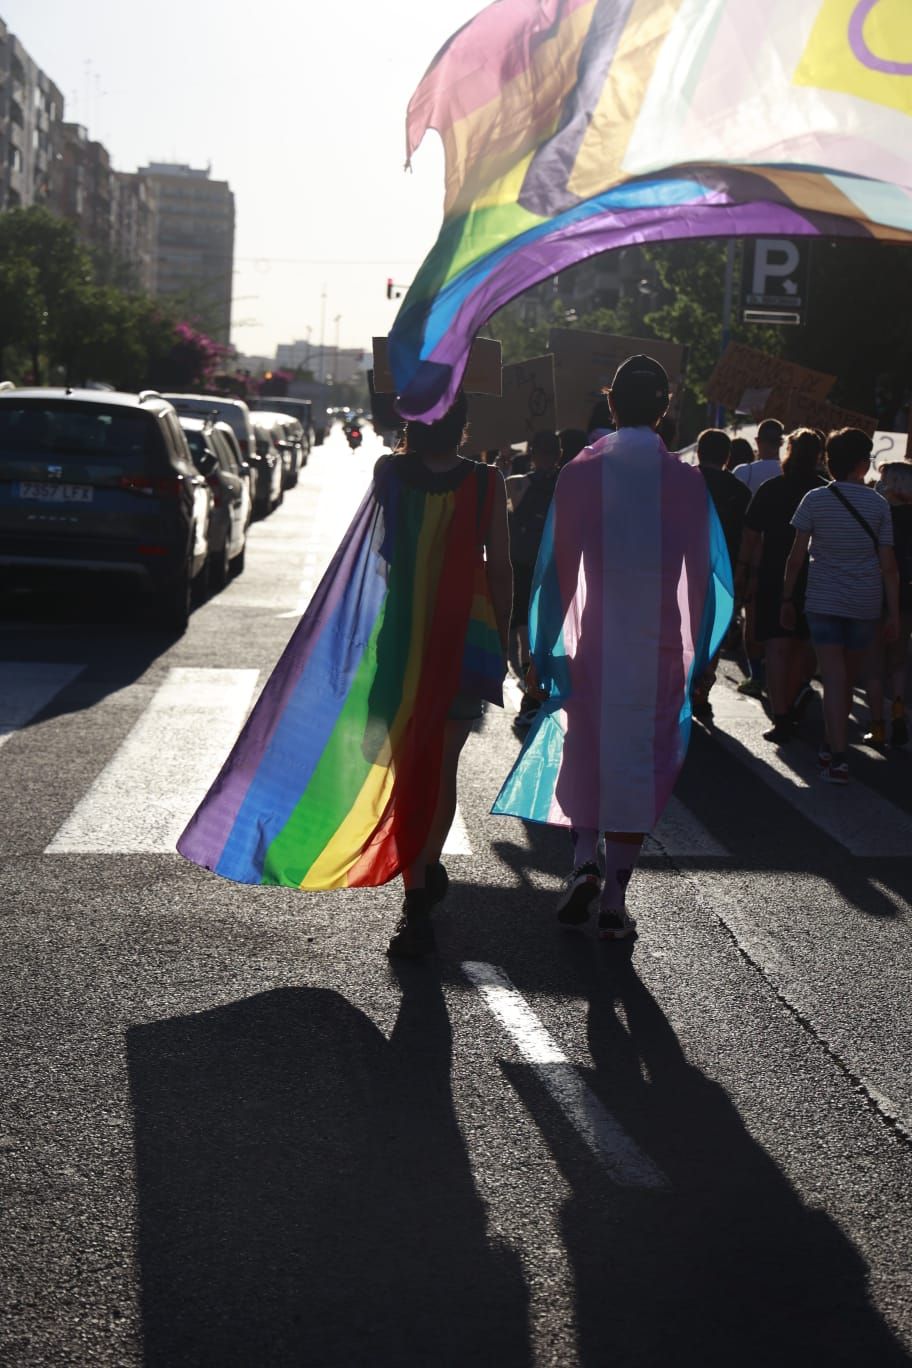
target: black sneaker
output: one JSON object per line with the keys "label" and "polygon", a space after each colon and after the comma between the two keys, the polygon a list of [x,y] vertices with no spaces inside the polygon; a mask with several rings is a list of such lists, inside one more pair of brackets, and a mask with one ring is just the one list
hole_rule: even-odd
{"label": "black sneaker", "polygon": [[636,920],[624,910],[618,911],[603,911],[599,913],[598,924],[598,939],[603,940],[619,940],[636,934]]}
{"label": "black sneaker", "polygon": [[771,729],[763,733],[763,739],[776,745],[784,745],[793,739],[793,731],[791,726],[786,723],[777,722]]}
{"label": "black sneaker", "polygon": [[449,886],[449,880],[446,867],[438,861],[426,866],[425,879],[425,888],[430,906],[434,906],[443,901],[447,894]]}
{"label": "black sneaker", "polygon": [[433,952],[436,947],[434,932],[430,916],[430,901],[426,889],[418,889],[406,893],[402,914],[389,943],[387,953],[392,957],[411,959],[419,959]]}
{"label": "black sneaker", "polygon": [[590,861],[574,869],[567,882],[557,906],[557,918],[562,925],[577,926],[585,923],[599,898],[601,890],[601,875],[597,864]]}

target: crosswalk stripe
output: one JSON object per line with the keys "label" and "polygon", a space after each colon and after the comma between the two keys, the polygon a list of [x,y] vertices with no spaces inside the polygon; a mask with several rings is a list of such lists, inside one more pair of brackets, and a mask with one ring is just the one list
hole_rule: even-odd
{"label": "crosswalk stripe", "polygon": [[912,857],[912,817],[863,784],[853,780],[846,790],[820,781],[815,754],[796,741],[781,750],[762,739],[770,723],[759,702],[721,686],[713,692],[714,737],[779,796],[850,853],[860,857]]}
{"label": "crosswalk stripe", "polygon": [[598,1160],[603,1163],[617,1183],[623,1186],[660,1189],[669,1187],[667,1177],[642,1150],[590,1089],[528,1004],[501,969],[487,963],[467,961],[462,964],[463,971],[558,1105]]}
{"label": "crosswalk stripe", "polygon": [[647,837],[644,847],[645,853],[661,853],[673,857],[731,859],[731,854],[685,806],[677,797],[672,795],[654,831]]}
{"label": "crosswalk stripe", "polygon": [[173,668],[111,761],[105,767],[51,841],[45,853],[146,853],[172,851],[177,839],[219,769],[249,709],[260,673],[252,669]]}
{"label": "crosswalk stripe", "polygon": [[27,661],[23,662],[0,662],[0,746],[14,733],[25,726],[47,706],[49,702],[85,669],[84,665]]}

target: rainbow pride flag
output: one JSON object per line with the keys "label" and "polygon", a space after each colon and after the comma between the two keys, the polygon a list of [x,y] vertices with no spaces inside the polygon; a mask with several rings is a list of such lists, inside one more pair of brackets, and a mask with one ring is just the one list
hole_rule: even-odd
{"label": "rainbow pride flag", "polygon": [[445,216],[439,237],[412,284],[390,334],[390,358],[404,416],[432,420],[447,410],[460,383],[472,337],[494,312],[529,287],[593,254],[635,243],[695,237],[754,235],[858,236],[912,242],[912,31],[907,0],[703,0],[496,0],[456,33],[436,56],[410,102],[406,126],[409,158],[431,127],[442,136],[446,158]]}
{"label": "rainbow pride flag", "polygon": [[382,884],[413,863],[423,849],[436,804],[447,708],[459,690],[502,704],[503,657],[484,576],[483,531],[489,524],[494,494],[494,473],[468,462],[457,488],[428,493],[397,474],[398,457],[384,461],[316,592],[214,784],[180,838],[177,850],[190,860],[236,882],[320,889]]}

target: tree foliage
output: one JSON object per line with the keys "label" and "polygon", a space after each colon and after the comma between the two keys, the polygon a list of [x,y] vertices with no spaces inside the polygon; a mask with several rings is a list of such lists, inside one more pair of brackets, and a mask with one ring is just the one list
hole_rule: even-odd
{"label": "tree foliage", "polygon": [[0,378],[37,383],[82,384],[89,380],[101,381],[131,392],[146,387],[200,388],[208,383],[228,352],[190,324],[180,320],[168,303],[110,282],[119,275],[84,249],[72,225],[37,206],[0,213]]}

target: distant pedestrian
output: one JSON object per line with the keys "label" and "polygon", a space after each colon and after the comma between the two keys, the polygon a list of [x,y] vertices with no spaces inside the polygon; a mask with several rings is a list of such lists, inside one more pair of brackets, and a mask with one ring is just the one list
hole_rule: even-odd
{"label": "distant pedestrian", "polygon": [[603,393],[596,401],[589,415],[586,427],[587,437],[587,443],[591,445],[605,435],[615,430],[615,426],[610,403],[607,394]]}
{"label": "distant pedestrian", "polygon": [[767,419],[759,424],[756,437],[757,449],[757,459],[743,465],[736,466],[733,471],[734,476],[743,481],[752,494],[767,480],[776,477],[781,473],[780,460],[780,452],[784,435],[784,429],[782,423],[774,419]]}
{"label": "distant pedestrian", "polygon": [[565,428],[559,434],[560,448],[561,452],[560,461],[561,468],[572,460],[587,444],[587,434],[583,429]]}
{"label": "distant pedestrian", "polygon": [[736,437],[731,439],[730,451],[724,469],[730,472],[742,465],[750,465],[755,459],[754,449],[749,441],[742,437]]}
{"label": "distant pedestrian", "polygon": [[446,893],[448,879],[439,857],[455,811],[458,758],[484,699],[501,704],[511,593],[505,487],[498,472],[458,456],[466,418],[466,398],[461,394],[449,412],[435,424],[407,423],[402,450],[377,462],[372,485],[222,771],[178,843],[184,856],[235,881],[312,889],[376,886],[401,874],[406,888],[402,916],[388,947],[391,955],[415,958],[434,948],[431,909]]}
{"label": "distant pedestrian", "polygon": [[668,375],[654,359],[636,355],[620,365],[608,396],[617,430],[583,451],[559,475],[536,566],[531,613],[533,676],[545,701],[514,767],[495,803],[494,811],[572,829],[574,866],[558,905],[559,922],[579,926],[598,908],[600,938],[616,940],[632,935],[636,925],[626,906],[626,890],[644,838],[661,814],[684,760],[690,728],[690,685],[716,649],[731,616],[730,566],[717,516],[700,473],[667,452],[655,429],[669,402]]}
{"label": "distant pedestrian", "polygon": [[813,653],[809,646],[809,629],[804,613],[807,564],[800,570],[792,591],[795,610],[795,627],[786,629],[780,619],[782,587],[786,563],[796,535],[791,521],[806,492],[824,483],[816,472],[823,451],[816,431],[803,427],[788,435],[781,474],[763,483],[749,503],[735,583],[740,597],[751,598],[755,609],[754,626],[755,638],[765,646],[765,681],[774,723],[773,728],[764,734],[766,740],[783,745],[792,738],[801,705],[810,697],[809,683],[814,667]]}
{"label": "distant pedestrian", "polygon": [[[730,451],[731,441],[727,433],[720,429],[705,429],[698,437],[696,450],[698,465],[721,523],[730,559],[733,567],[738,559],[744,525],[744,519],[751,496],[745,485],[724,468]],[[713,716],[710,694],[715,683],[718,659],[716,654],[694,685],[692,703],[694,717],[701,722],[710,722]]]}
{"label": "distant pedestrian", "polygon": [[795,592],[808,550],[810,558],[805,610],[823,681],[825,737],[820,753],[821,777],[834,784],[848,783],[847,728],[851,690],[860,673],[862,662],[884,614],[884,641],[894,643],[899,635],[898,583],[890,507],[880,494],[865,486],[873,440],[860,429],[846,428],[828,434],[826,453],[832,484],[807,492],[791,520],[797,534],[786,565],[780,621],[787,630],[795,631],[798,619]]}
{"label": "distant pedestrian", "polygon": [[[515,637],[511,644],[520,677],[524,680],[529,663],[528,615],[533,573],[544,527],[559,471],[560,445],[556,432],[542,431],[533,436],[529,446],[532,468],[528,474],[512,476],[506,484],[509,514],[510,554],[513,571],[513,604],[511,618],[511,632]],[[525,692],[516,723],[521,727],[529,725],[538,709],[538,697]]]}
{"label": "distant pedestrian", "polygon": [[895,642],[884,641],[883,624],[879,624],[876,636],[865,663],[866,690],[871,714],[871,732],[864,737],[867,743],[879,748],[886,743],[884,686],[891,704],[890,745],[902,748],[908,740],[905,698],[910,639],[912,635],[912,461],[897,461],[885,464],[881,469],[877,490],[890,503],[895,554],[899,579],[899,631]]}

